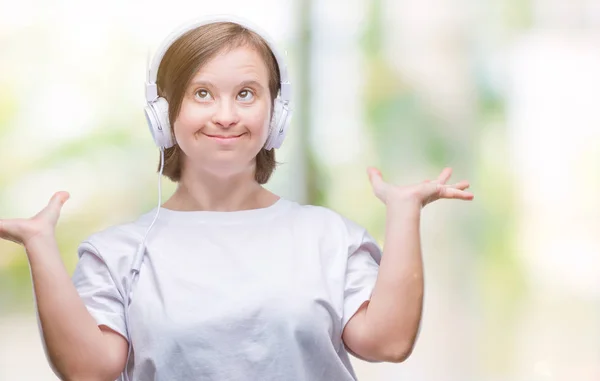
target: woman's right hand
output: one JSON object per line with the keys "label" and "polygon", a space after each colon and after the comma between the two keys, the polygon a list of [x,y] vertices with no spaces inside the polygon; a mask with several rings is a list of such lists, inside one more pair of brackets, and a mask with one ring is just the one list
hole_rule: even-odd
{"label": "woman's right hand", "polygon": [[50,200],[47,206],[34,216],[28,219],[14,219],[0,220],[0,238],[17,243],[26,247],[31,240],[38,237],[53,237],[58,219],[60,215],[61,208],[70,196],[68,192],[61,191],[54,194]]}
{"label": "woman's right hand", "polygon": [[[55,237],[55,229],[62,207],[69,197],[68,192],[57,192],[52,197],[47,206],[30,219],[12,219],[0,220],[0,238],[12,241],[25,246],[30,266],[34,297],[42,340],[51,369],[63,380],[116,380],[125,367],[129,348],[127,338],[109,328],[100,327],[87,308],[75,285],[75,281],[64,266]],[[102,293],[101,288],[95,291]]]}

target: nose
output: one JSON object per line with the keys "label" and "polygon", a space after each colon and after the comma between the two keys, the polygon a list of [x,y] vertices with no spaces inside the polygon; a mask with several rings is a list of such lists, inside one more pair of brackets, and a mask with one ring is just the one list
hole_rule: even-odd
{"label": "nose", "polygon": [[235,106],[232,102],[225,99],[219,102],[213,115],[212,122],[217,125],[221,126],[223,128],[228,128],[234,125],[239,121],[239,117],[235,108]]}

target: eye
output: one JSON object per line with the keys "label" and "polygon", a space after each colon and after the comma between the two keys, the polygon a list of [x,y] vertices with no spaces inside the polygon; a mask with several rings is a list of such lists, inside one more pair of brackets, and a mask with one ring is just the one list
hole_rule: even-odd
{"label": "eye", "polygon": [[250,90],[246,89],[241,91],[240,92],[238,95],[238,99],[242,100],[243,101],[251,101],[254,97],[254,93]]}
{"label": "eye", "polygon": [[195,93],[196,98],[200,100],[210,100],[211,98],[211,97],[210,93],[206,90],[204,89],[200,89],[201,90],[197,90]]}

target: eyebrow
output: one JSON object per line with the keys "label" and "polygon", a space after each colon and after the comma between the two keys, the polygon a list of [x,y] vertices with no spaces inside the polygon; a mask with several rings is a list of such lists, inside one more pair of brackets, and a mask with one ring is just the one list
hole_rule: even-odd
{"label": "eyebrow", "polygon": [[[254,87],[259,89],[260,90],[264,90],[264,88],[258,81],[254,80],[246,80],[237,85],[240,87]],[[197,86],[214,87],[214,84],[209,81],[200,80],[196,80],[191,83],[190,86]]]}

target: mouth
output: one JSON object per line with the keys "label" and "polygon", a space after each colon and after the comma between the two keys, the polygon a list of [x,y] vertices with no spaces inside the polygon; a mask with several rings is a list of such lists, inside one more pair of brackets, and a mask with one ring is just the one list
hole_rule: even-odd
{"label": "mouth", "polygon": [[209,138],[214,140],[224,142],[228,142],[237,140],[244,135],[246,134],[244,133],[237,135],[227,135],[215,134],[215,135],[203,133],[203,135],[204,135]]}

